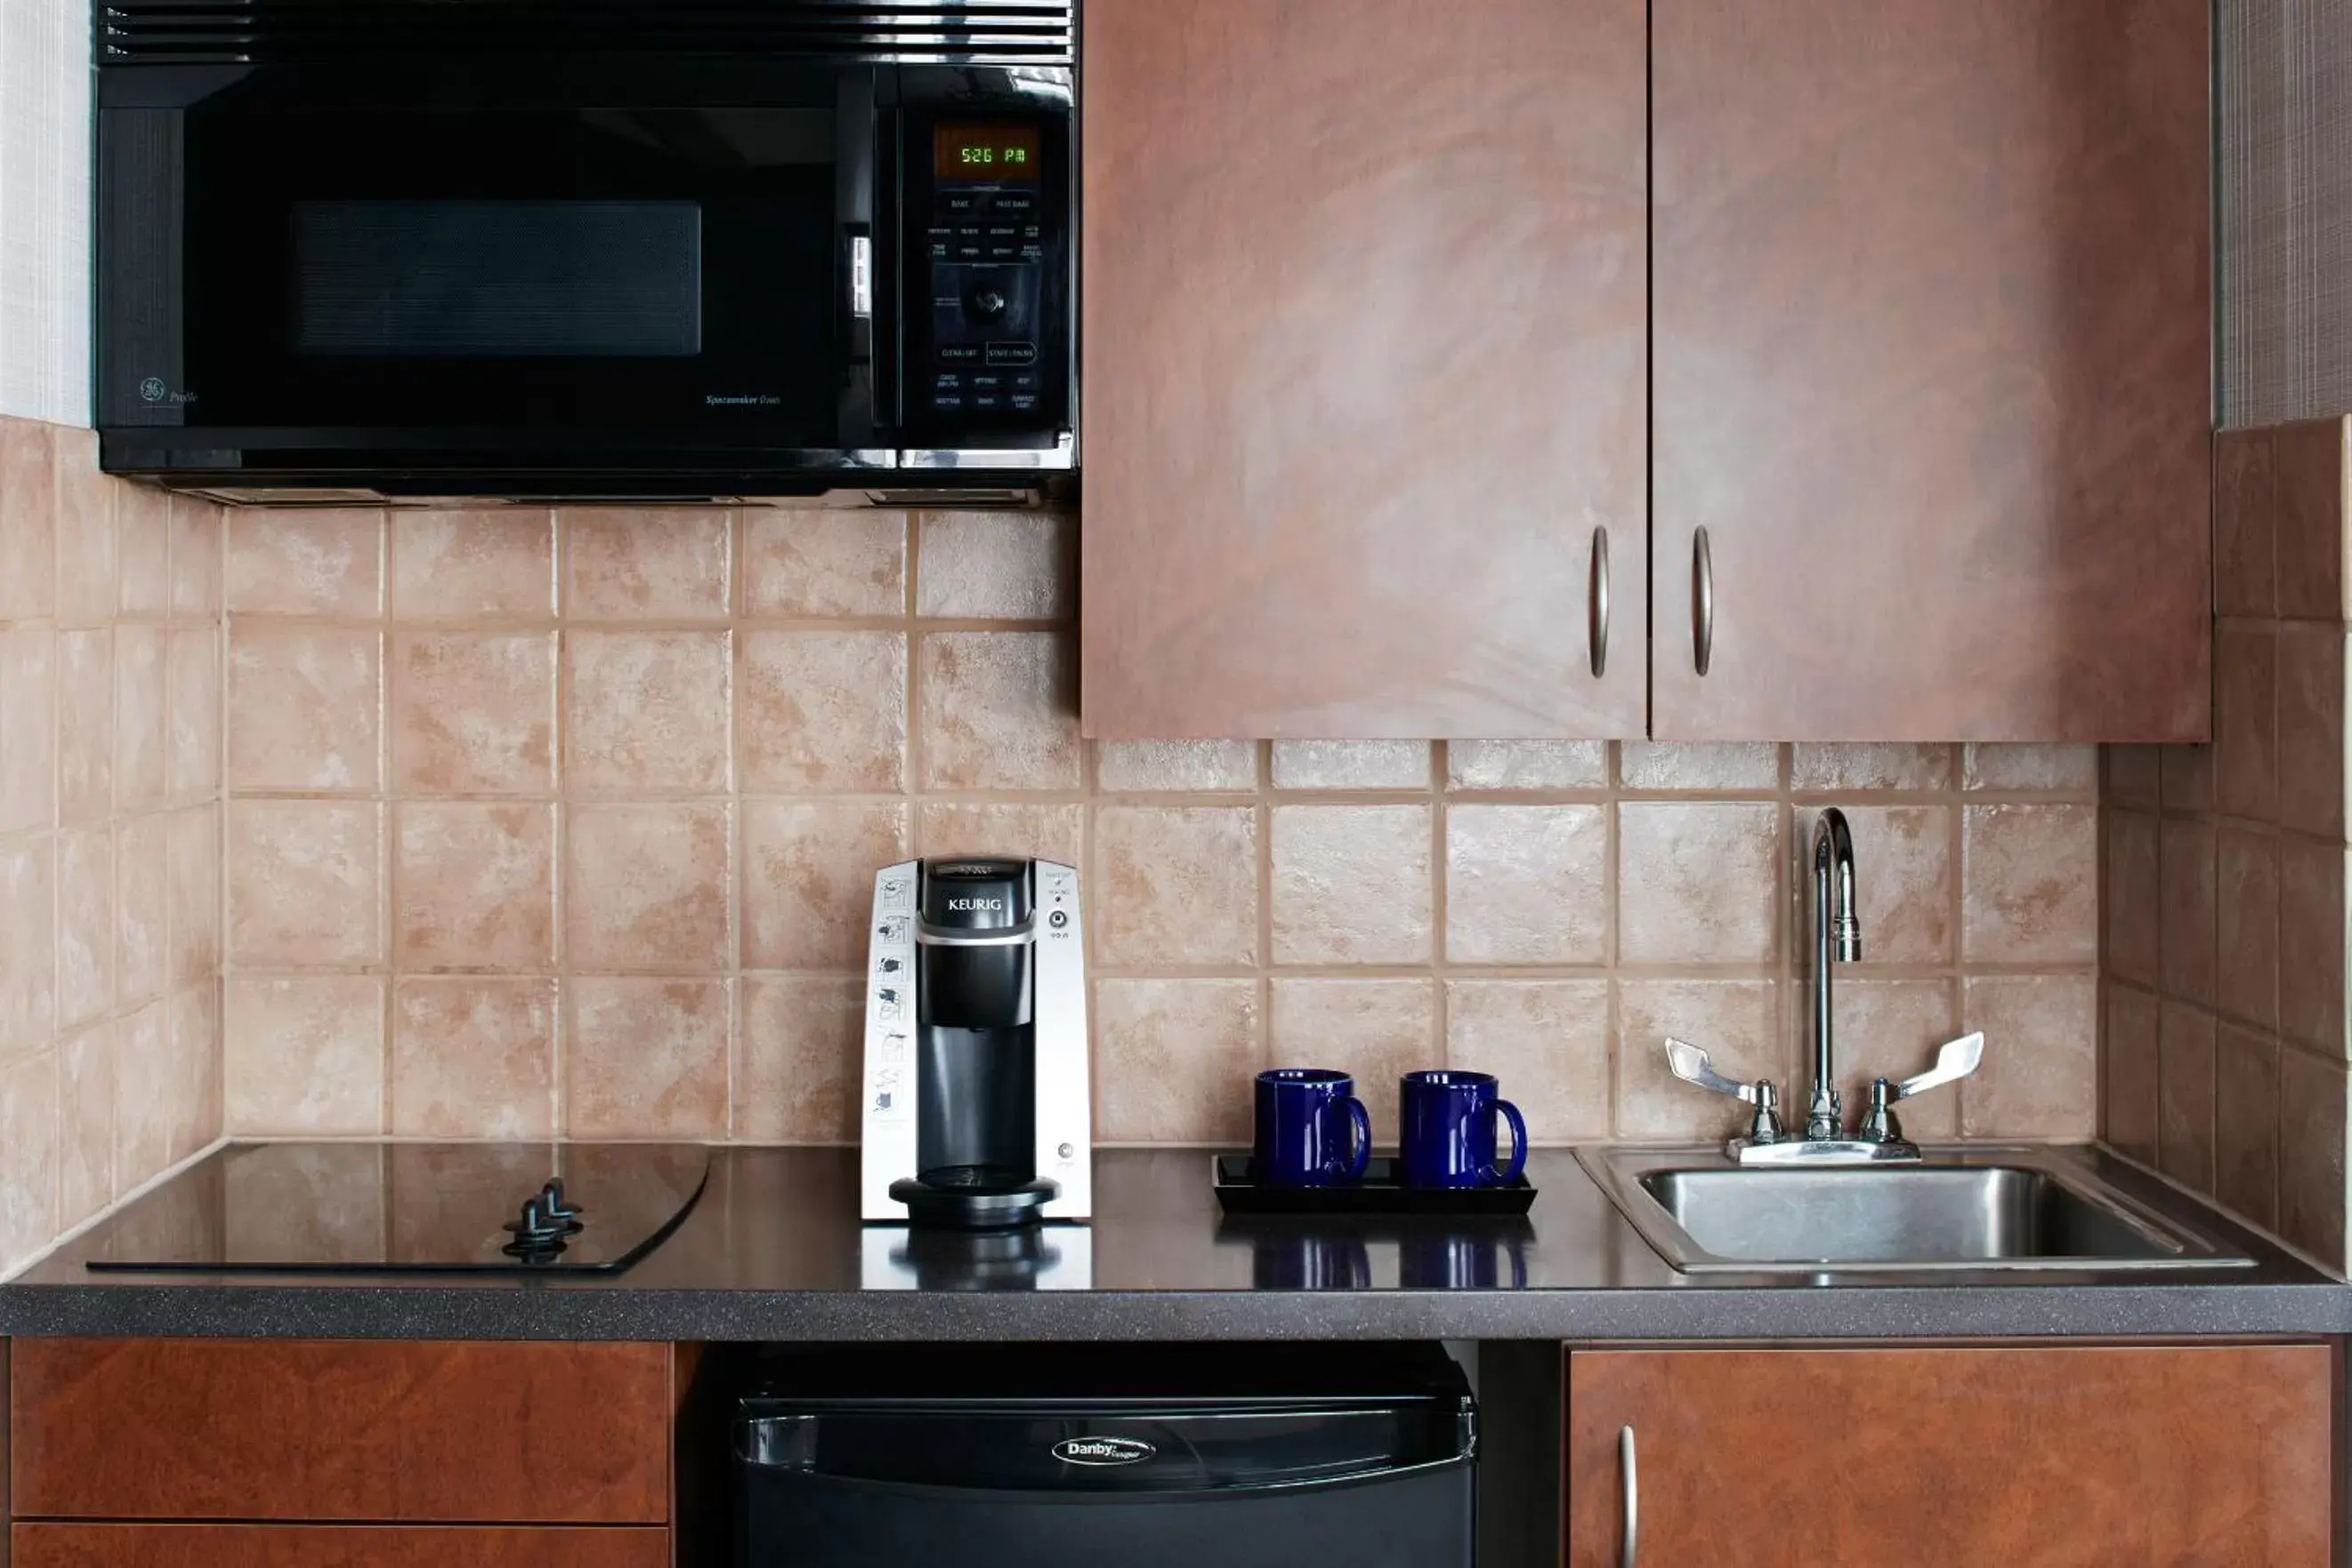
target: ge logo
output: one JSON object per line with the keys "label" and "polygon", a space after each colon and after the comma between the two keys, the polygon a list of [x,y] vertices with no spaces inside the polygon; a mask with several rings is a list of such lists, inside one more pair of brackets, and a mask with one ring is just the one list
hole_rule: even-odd
{"label": "ge logo", "polygon": [[140,395],[143,400],[152,403],[162,402],[168,395],[168,389],[164,382],[152,376],[143,379],[139,387]]}

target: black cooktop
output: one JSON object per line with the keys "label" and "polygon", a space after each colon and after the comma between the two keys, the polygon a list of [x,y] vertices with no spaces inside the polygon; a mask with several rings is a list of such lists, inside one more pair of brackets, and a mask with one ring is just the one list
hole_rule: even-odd
{"label": "black cooktop", "polygon": [[621,1271],[652,1250],[682,1221],[702,1191],[709,1173],[709,1152],[700,1145],[576,1143],[529,1144],[275,1143],[229,1145],[108,1220],[93,1237],[86,1266],[92,1271],[304,1274],[467,1273],[610,1274]]}

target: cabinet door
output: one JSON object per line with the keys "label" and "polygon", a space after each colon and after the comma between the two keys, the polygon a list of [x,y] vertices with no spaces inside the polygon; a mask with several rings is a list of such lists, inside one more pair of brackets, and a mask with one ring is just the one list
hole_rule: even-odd
{"label": "cabinet door", "polygon": [[395,1527],[247,1525],[142,1525],[20,1523],[13,1527],[14,1568],[669,1568],[669,1532],[659,1529],[525,1527]]}
{"label": "cabinet door", "polygon": [[2158,1563],[2324,1568],[2330,1563],[2333,1350],[2327,1346],[2061,1347],[1578,1352],[1570,1355],[1566,1457],[1569,1568],[1622,1568],[1626,1496],[1622,1433],[1631,1429],[1639,1567],[1702,1563],[1713,1568],[2146,1568]]}
{"label": "cabinet door", "polygon": [[[1654,8],[1654,734],[1671,739],[2194,740],[2210,733],[2210,281],[2208,6],[2200,0],[1681,0]],[[1703,571],[1712,569],[1708,671],[1698,673]]]}
{"label": "cabinet door", "polygon": [[[1106,737],[1603,737],[1643,733],[1646,701],[1645,19],[1642,0],[1089,0],[1084,38],[1083,718],[1087,733]],[[1599,584],[1608,591],[1604,674],[1594,674]]]}

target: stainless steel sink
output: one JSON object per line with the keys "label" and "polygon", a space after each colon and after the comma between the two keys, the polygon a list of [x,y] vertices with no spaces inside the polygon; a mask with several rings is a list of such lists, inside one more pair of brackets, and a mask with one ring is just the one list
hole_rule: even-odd
{"label": "stainless steel sink", "polygon": [[1976,1147],[1929,1152],[1920,1163],[1826,1168],[1737,1166],[1714,1149],[1579,1149],[1578,1157],[1622,1212],[1670,1265],[1684,1272],[1945,1272],[2017,1269],[2088,1271],[2235,1268],[2252,1264],[2197,1230],[2156,1213],[2100,1180],[2088,1163],[2065,1149]]}

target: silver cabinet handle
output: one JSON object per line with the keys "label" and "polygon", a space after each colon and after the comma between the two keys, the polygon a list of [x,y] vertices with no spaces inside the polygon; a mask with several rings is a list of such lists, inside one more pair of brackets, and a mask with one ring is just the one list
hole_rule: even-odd
{"label": "silver cabinet handle", "polygon": [[1622,1532],[1620,1568],[1636,1568],[1638,1551],[1638,1483],[1636,1463],[1636,1444],[1634,1428],[1631,1424],[1622,1426],[1618,1443],[1621,1472],[1621,1505]]}
{"label": "silver cabinet handle", "polygon": [[1595,679],[1602,678],[1606,669],[1611,621],[1609,537],[1605,527],[1595,527],[1592,537],[1589,590],[1589,658],[1591,671]]}
{"label": "silver cabinet handle", "polygon": [[1708,674],[1711,663],[1714,608],[1710,540],[1707,529],[1702,526],[1696,530],[1694,542],[1693,576],[1695,662],[1696,675],[1703,678]]}

